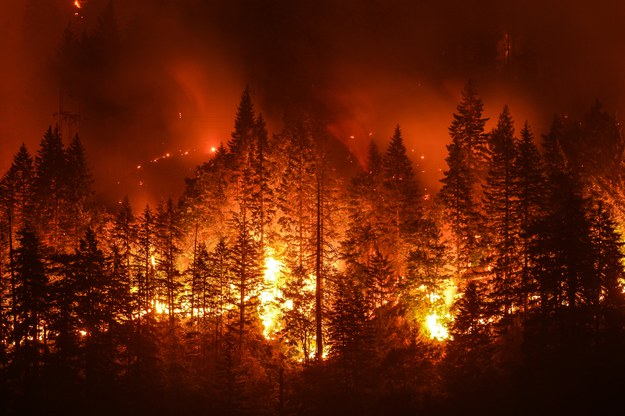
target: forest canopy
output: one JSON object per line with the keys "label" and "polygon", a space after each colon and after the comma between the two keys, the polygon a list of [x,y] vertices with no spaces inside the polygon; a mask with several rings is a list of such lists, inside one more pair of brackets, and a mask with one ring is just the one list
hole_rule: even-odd
{"label": "forest canopy", "polygon": [[623,141],[618,120],[596,103],[581,121],[557,115],[548,133],[537,138],[527,122],[518,131],[508,106],[503,108],[493,129],[487,130],[483,104],[475,86],[468,82],[450,122],[445,169],[437,195],[427,193],[406,148],[399,124],[383,150],[371,141],[365,167],[348,176],[333,156],[334,138],[313,115],[304,111],[287,114],[282,131],[270,133],[247,88],[241,96],[231,137],[185,181],[183,196],[135,212],[127,197],[113,210],[95,202],[88,158],[78,136],[64,138],[58,128],[47,128],[35,155],[22,144],[0,182],[0,262],[1,266],[0,361],[3,412],[78,412],[87,406],[97,413],[320,414],[454,413],[461,409],[489,412],[547,413],[583,409],[589,411],[615,403],[622,384],[624,328],[623,259]]}

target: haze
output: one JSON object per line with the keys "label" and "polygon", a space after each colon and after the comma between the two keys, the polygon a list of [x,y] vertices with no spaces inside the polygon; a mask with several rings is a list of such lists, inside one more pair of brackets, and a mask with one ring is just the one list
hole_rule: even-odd
{"label": "haze", "polygon": [[[5,171],[20,143],[25,142],[33,154],[46,127],[57,123],[59,109],[76,116],[76,122],[67,128],[66,134],[80,133],[96,179],[96,188],[102,201],[115,201],[127,194],[142,204],[181,192],[183,176],[190,176],[194,166],[210,157],[211,148],[229,139],[238,100],[245,85],[249,83],[256,107],[268,120],[271,133],[279,132],[283,112],[294,107],[306,107],[327,122],[328,129],[362,161],[369,139],[385,146],[397,122],[402,126],[406,141],[425,176],[426,186],[437,187],[448,140],[447,129],[464,83],[472,78],[486,105],[485,114],[494,120],[505,103],[509,104],[518,129],[527,118],[538,134],[545,131],[553,113],[581,113],[599,98],[609,111],[620,113],[624,106],[625,35],[622,23],[625,12],[625,4],[615,0],[591,6],[585,2],[495,1],[461,2],[367,1],[261,1],[139,0],[114,2],[114,13],[120,41],[119,53],[110,67],[97,68],[77,92],[61,89],[55,64],[65,29],[69,26],[78,38],[95,30],[107,6],[108,0],[84,0],[79,11],[70,0],[4,2],[0,20],[0,50],[3,56],[0,75],[0,171]],[[171,157],[150,162],[169,153]]]}

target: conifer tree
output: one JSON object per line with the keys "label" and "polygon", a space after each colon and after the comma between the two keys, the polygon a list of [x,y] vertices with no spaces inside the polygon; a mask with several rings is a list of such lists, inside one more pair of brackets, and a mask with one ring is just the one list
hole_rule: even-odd
{"label": "conifer tree", "polygon": [[116,281],[112,281],[104,254],[100,249],[95,234],[92,229],[87,229],[85,236],[79,243],[75,256],[75,266],[73,287],[76,293],[76,314],[80,330],[84,332],[83,340],[84,344],[84,362],[85,376],[87,383],[91,385],[101,381],[103,377],[110,378],[114,361],[114,347],[110,336],[114,329],[112,326],[120,311],[115,305],[116,299],[112,298],[113,292],[113,283],[120,284]]}
{"label": "conifer tree", "polygon": [[258,251],[258,246],[252,238],[249,221],[246,217],[247,213],[244,209],[238,216],[233,219],[233,225],[236,232],[236,240],[232,248],[231,257],[233,283],[236,289],[236,306],[237,310],[236,329],[239,339],[239,347],[242,347],[249,327],[254,323],[256,308],[258,304],[258,295],[262,285],[260,263],[260,255]]}
{"label": "conifer tree", "polygon": [[[156,261],[155,257],[156,237],[156,219],[149,206],[146,206],[142,214],[138,219],[137,224],[137,235],[138,239],[137,244],[138,248],[136,253],[138,269],[136,274],[137,280],[138,309],[140,312],[138,317],[141,317],[143,311],[147,311],[153,308],[155,285],[155,271]],[[137,324],[141,325],[140,318]]]}
{"label": "conifer tree", "polygon": [[254,143],[254,137],[257,132],[257,123],[250,92],[248,85],[242,94],[235,118],[235,128],[232,134],[232,139],[227,143],[231,154],[235,169],[239,169],[248,162],[247,157],[249,154],[250,148]]}
{"label": "conifer tree", "polygon": [[159,297],[164,296],[166,308],[168,312],[169,324],[173,329],[175,318],[175,312],[178,307],[178,297],[181,287],[181,283],[179,280],[180,272],[177,268],[176,260],[180,253],[178,242],[182,234],[178,221],[178,214],[170,197],[165,204],[159,205],[156,221],[156,239],[157,243],[156,247],[158,255],[158,270],[161,275],[158,282],[159,290],[157,290]]}
{"label": "conifer tree", "polygon": [[420,197],[421,193],[413,169],[411,160],[408,158],[400,127],[396,126],[394,134],[383,158],[384,185],[387,193],[385,214],[390,221],[390,227],[386,230],[389,241],[387,254],[392,260],[397,279],[404,273],[403,265],[407,256],[407,244],[413,241],[418,230],[422,212]]}
{"label": "conifer tree", "polygon": [[[8,264],[10,287],[11,304],[15,304],[15,290],[16,286],[14,264],[14,244],[17,230],[22,228],[31,223],[32,217],[34,168],[33,160],[23,143],[14,157],[11,165],[0,181],[0,204],[2,211],[2,217],[0,224],[6,224]],[[15,326],[16,320],[15,314],[12,319]],[[0,260],[0,264],[4,261]]]}
{"label": "conifer tree", "polygon": [[49,281],[44,256],[44,248],[34,231],[28,228],[23,228],[18,231],[18,246],[15,253],[15,273],[16,281],[15,302],[12,306],[16,321],[13,331],[13,340],[15,347],[13,354],[13,364],[20,378],[24,378],[27,383],[31,383],[42,375],[44,353],[46,349],[46,342],[47,320],[49,312]]}
{"label": "conifer tree", "polygon": [[14,239],[14,235],[16,231],[25,226],[30,220],[32,214],[34,169],[33,160],[25,145],[22,143],[17,153],[15,154],[11,165],[0,180],[0,203],[3,209],[3,221],[7,222],[9,232],[9,240]]}
{"label": "conifer tree", "polygon": [[83,146],[77,134],[69,145],[66,151],[66,182],[67,190],[65,196],[67,207],[64,216],[66,219],[64,226],[65,231],[71,234],[73,240],[77,242],[80,237],[84,234],[84,229],[87,225],[89,220],[88,215],[89,205],[89,201],[93,193],[92,185],[93,181],[91,173],[87,163]]}
{"label": "conifer tree", "polygon": [[507,106],[505,106],[499,118],[497,126],[489,136],[489,150],[490,154],[487,174],[484,186],[484,207],[488,215],[487,227],[488,233],[488,240],[493,250],[493,276],[494,296],[501,304],[497,305],[498,313],[504,315],[509,314],[513,305],[513,294],[518,291],[519,283],[518,279],[519,265],[519,259],[513,251],[517,244],[517,238],[519,233],[518,218],[518,213],[515,206],[518,200],[514,192],[514,187],[516,180],[513,166],[516,154],[516,140],[514,136],[513,122]]}
{"label": "conifer tree", "polygon": [[53,130],[50,126],[42,138],[35,162],[35,171],[34,188],[35,204],[34,208],[37,215],[37,226],[43,242],[49,245],[54,243],[59,250],[65,250],[65,242],[62,238],[63,214],[66,207],[66,157],[61,137],[58,129]]}
{"label": "conifer tree", "polygon": [[484,177],[487,158],[487,147],[484,132],[484,126],[487,119],[482,117],[482,102],[470,82],[465,88],[462,94],[462,98],[449,129],[451,143],[447,146],[448,154],[446,160],[448,167],[441,182],[442,186],[439,197],[450,219],[450,227],[453,234],[456,260],[456,273],[457,277],[463,276],[472,271],[482,262],[482,243],[481,192],[480,187]]}
{"label": "conifer tree", "polygon": [[450,335],[454,338],[447,344],[446,355],[446,365],[448,373],[448,381],[450,390],[457,396],[466,397],[471,397],[474,391],[479,390],[493,373],[492,346],[490,330],[487,320],[490,314],[484,286],[479,281],[469,281],[463,295],[454,305],[456,317],[450,328]]}
{"label": "conifer tree", "polygon": [[544,214],[546,203],[546,182],[544,164],[540,153],[534,142],[534,138],[529,126],[526,122],[521,131],[516,156],[513,167],[515,180],[513,193],[516,199],[515,211],[518,216],[518,239],[519,243],[517,251],[520,263],[520,286],[516,298],[516,302],[521,305],[525,314],[529,308],[529,296],[535,289],[535,282],[530,281],[530,272],[533,260],[530,250],[536,235],[534,226]]}
{"label": "conifer tree", "polygon": [[214,343],[217,348],[220,346],[224,332],[226,312],[230,306],[235,304],[234,296],[229,286],[233,280],[231,266],[231,257],[230,249],[227,244],[225,238],[221,238],[215,247],[209,254],[208,261],[208,284],[209,292],[212,296],[209,305],[214,323]]}
{"label": "conifer tree", "polygon": [[353,179],[349,187],[348,212],[349,223],[346,232],[346,238],[343,245],[343,256],[348,257],[353,262],[357,262],[364,265],[368,265],[372,258],[380,251],[388,255],[386,248],[390,244],[386,241],[390,232],[388,218],[386,214],[386,195],[384,191],[382,166],[382,156],[374,142],[370,142],[367,163],[364,170]]}

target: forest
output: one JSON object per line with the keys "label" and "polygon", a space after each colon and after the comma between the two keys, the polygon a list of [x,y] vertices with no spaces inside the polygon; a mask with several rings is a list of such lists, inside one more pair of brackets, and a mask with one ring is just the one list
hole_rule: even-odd
{"label": "forest", "polygon": [[[455,107],[449,109],[446,156],[437,191],[426,188],[420,161],[407,146],[420,138],[406,138],[401,125],[388,126],[388,135],[373,138],[361,163],[329,128],[324,112],[304,104],[288,83],[275,95],[294,95],[275,131],[269,131],[254,86],[243,89],[229,135],[179,186],[180,194],[143,207],[128,197],[109,205],[98,198],[94,172],[100,155],[87,153],[73,108],[59,106],[57,125],[43,126],[38,149],[17,145],[9,168],[0,173],[0,415],[301,415],[614,414],[621,406],[625,383],[625,143],[618,117],[597,101],[582,115],[557,114],[545,133],[514,117],[507,105],[497,114],[485,114],[479,83],[467,82]],[[111,120],[160,112],[138,107],[142,99],[167,101],[167,111],[183,117],[169,96],[124,67],[154,66],[145,78],[158,80],[160,45],[145,33],[140,19],[122,37],[110,6],[92,34],[66,31],[47,75],[60,85],[61,97],[72,97],[108,138],[113,153],[125,139]],[[165,123],[145,124],[143,134],[167,135]],[[81,24],[80,9],[88,3],[75,1],[75,25]],[[29,4],[42,20],[48,18],[35,1]],[[151,61],[135,51],[150,44]],[[515,49],[505,43],[503,67]],[[257,9],[252,8],[247,23],[255,21]],[[260,18],[253,30],[268,24]]]}
{"label": "forest", "polygon": [[474,85],[468,82],[450,122],[447,164],[437,195],[425,194],[415,165],[408,155],[399,125],[382,151],[372,141],[365,167],[349,177],[333,155],[333,137],[305,111],[285,116],[284,129],[270,136],[260,113],[255,110],[249,88],[243,92],[230,138],[185,181],[183,197],[135,212],[126,197],[114,211],[94,202],[89,160],[77,135],[66,144],[57,128],[47,128],[35,153],[22,144],[0,182],[1,240],[0,376],[3,414],[302,414],[522,414],[599,413],[615,406],[623,387],[625,324],[623,282],[623,142],[618,121],[596,103],[580,121],[557,115],[549,132],[537,139],[526,122],[517,134],[509,108],[504,107],[493,130],[486,131],[482,102]]}

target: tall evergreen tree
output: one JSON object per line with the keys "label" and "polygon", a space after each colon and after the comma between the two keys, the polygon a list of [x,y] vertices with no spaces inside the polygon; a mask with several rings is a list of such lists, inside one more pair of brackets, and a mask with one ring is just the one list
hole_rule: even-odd
{"label": "tall evergreen tree", "polygon": [[242,94],[235,118],[235,128],[232,134],[232,137],[228,144],[233,160],[235,168],[239,168],[243,164],[248,163],[246,157],[249,153],[250,148],[253,144],[255,135],[257,132],[257,123],[250,92],[249,86],[246,87]]}
{"label": "tall evergreen tree", "polygon": [[[156,219],[150,207],[146,206],[141,216],[139,217],[137,227],[138,240],[137,259],[137,287],[139,318],[142,316],[142,312],[150,310],[154,307],[155,296],[155,275],[156,259],[155,255],[156,239]],[[141,324],[139,319],[139,325]]]}
{"label": "tall evergreen tree", "polygon": [[159,205],[156,221],[156,230],[158,259],[158,269],[160,275],[157,293],[159,298],[164,298],[164,302],[168,315],[170,327],[174,327],[176,310],[179,309],[179,294],[181,287],[180,276],[180,272],[177,267],[177,258],[180,253],[179,243],[182,233],[179,223],[178,217],[178,213],[174,206],[172,199],[170,197],[165,204]]}
{"label": "tall evergreen tree", "polygon": [[260,266],[261,263],[257,245],[252,238],[249,221],[246,217],[247,213],[243,211],[233,220],[236,233],[236,240],[232,248],[231,254],[233,283],[236,288],[236,309],[237,307],[236,329],[239,339],[239,348],[243,347],[244,341],[250,327],[254,322],[256,318],[255,312],[258,305],[258,297],[262,282],[262,278]]}
{"label": "tall evergreen tree", "polygon": [[520,265],[520,289],[516,297],[516,302],[521,306],[525,314],[529,308],[529,296],[535,289],[535,282],[530,280],[530,273],[533,261],[530,249],[536,237],[534,225],[539,221],[544,213],[546,206],[547,191],[544,164],[540,153],[534,141],[533,135],[528,124],[526,122],[521,131],[515,160],[513,165],[515,182],[514,187],[514,194],[516,199],[515,208],[519,223],[518,235],[519,245],[516,251],[519,255]]}
{"label": "tall evergreen tree", "polygon": [[390,220],[390,229],[386,230],[389,240],[388,255],[392,260],[397,278],[406,272],[402,267],[407,256],[407,244],[413,241],[419,227],[419,222],[422,216],[422,207],[420,201],[421,192],[413,170],[412,163],[407,154],[400,127],[396,126],[394,134],[383,158],[384,185],[387,191],[386,214]]}
{"label": "tall evergreen tree", "polygon": [[516,154],[516,142],[513,123],[508,107],[505,106],[499,118],[497,126],[489,136],[489,147],[490,155],[487,175],[484,187],[484,207],[488,215],[487,229],[488,233],[488,240],[493,250],[493,260],[492,258],[494,295],[500,304],[496,306],[499,314],[505,315],[511,313],[512,306],[519,307],[513,303],[513,294],[518,291],[519,258],[514,253],[519,232],[518,219],[518,213],[515,206],[518,199],[513,191],[516,180],[513,166]]}
{"label": "tall evergreen tree", "polygon": [[49,127],[42,139],[35,162],[35,178],[33,187],[35,198],[35,211],[37,215],[37,228],[41,234],[42,241],[48,245],[55,244],[59,250],[65,250],[66,241],[62,237],[63,216],[66,205],[66,161],[65,152],[59,130]]}
{"label": "tall evergreen tree", "polygon": [[93,181],[91,173],[87,163],[84,148],[77,134],[69,145],[66,152],[66,184],[67,188],[65,196],[67,207],[64,213],[65,220],[64,225],[65,231],[70,234],[72,239],[77,242],[84,233],[84,229],[87,225],[89,221],[88,215],[89,205],[89,201],[93,193],[92,185]]}
{"label": "tall evergreen tree", "polygon": [[[49,310],[49,279],[44,258],[44,248],[34,231],[28,228],[22,228],[18,233],[18,245],[15,255],[15,265],[16,287],[14,309],[13,313],[17,318],[13,333],[13,341],[15,345],[13,353],[13,365],[18,377],[26,382],[26,389],[33,388],[32,384],[42,376],[44,357],[46,351],[47,321]],[[27,397],[35,392],[26,391]]]}
{"label": "tall evergreen tree", "polygon": [[[33,188],[34,173],[33,160],[23,143],[14,157],[11,165],[0,181],[0,206],[2,210],[2,217],[0,224],[5,224],[6,228],[7,254],[10,288],[11,305],[16,303],[15,292],[16,283],[14,259],[14,246],[17,230],[21,229],[32,222]],[[12,320],[15,326],[17,316],[13,315]],[[4,307],[7,302],[2,302]],[[0,278],[3,278],[1,272]],[[4,262],[3,258],[0,263]]]}
{"label": "tall evergreen tree", "polygon": [[439,197],[450,218],[450,227],[454,237],[454,247],[456,254],[456,273],[458,277],[466,275],[482,263],[483,234],[480,202],[481,196],[480,186],[484,177],[487,158],[487,148],[484,127],[487,120],[482,117],[483,104],[470,82],[465,88],[462,94],[462,98],[448,130],[452,141],[448,146],[448,155],[446,159],[448,170],[444,171],[442,186]]}
{"label": "tall evergreen tree", "polygon": [[116,299],[112,298],[114,290],[112,283],[120,283],[112,280],[104,254],[99,248],[95,233],[91,229],[87,229],[85,236],[80,242],[75,255],[76,259],[73,285],[76,293],[76,315],[78,319],[79,328],[83,335],[84,349],[84,364],[85,378],[88,385],[92,387],[98,383],[112,378],[114,373],[113,368],[115,357],[114,353],[115,347],[112,342],[111,335],[114,329],[112,326],[120,311],[115,305]]}

